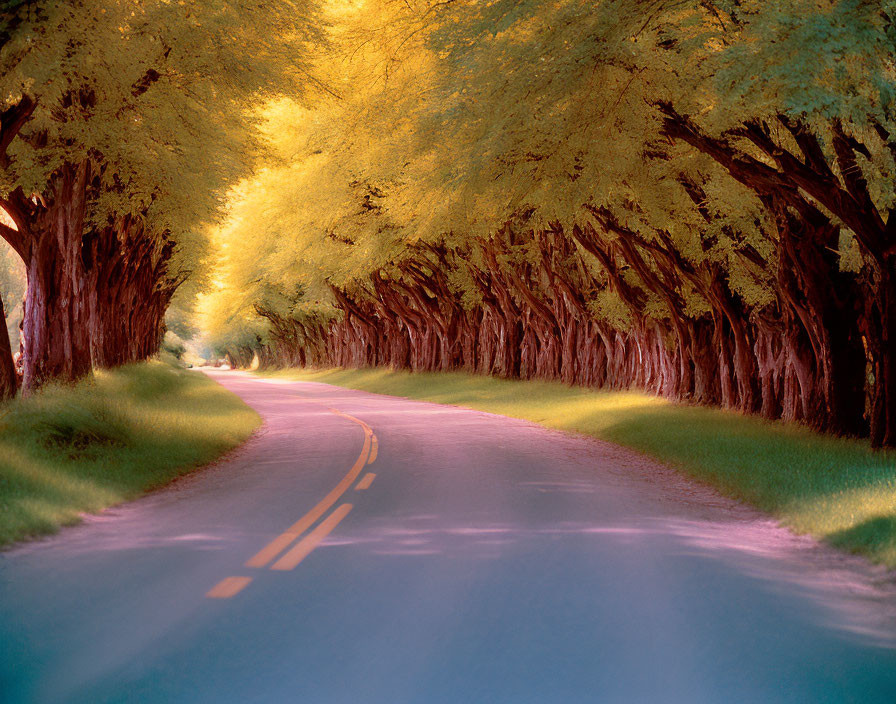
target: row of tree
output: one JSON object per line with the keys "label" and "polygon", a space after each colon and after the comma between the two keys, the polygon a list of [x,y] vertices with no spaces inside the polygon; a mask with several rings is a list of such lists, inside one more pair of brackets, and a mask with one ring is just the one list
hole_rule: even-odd
{"label": "row of tree", "polygon": [[[85,0],[3,0],[0,11],[0,207],[8,217],[0,221],[0,235],[24,262],[27,276],[23,327],[24,388],[27,393],[50,380],[71,380],[97,368],[143,359],[157,351],[164,329],[164,316],[174,293],[188,277],[200,285],[208,253],[207,226],[218,218],[226,190],[252,170],[261,145],[255,126],[260,108],[272,95],[301,93],[308,81],[310,49],[320,36],[316,5],[304,0],[284,0],[273,5],[257,0],[228,0],[213,3],[118,0],[99,4]],[[16,381],[9,345],[0,345],[0,399],[16,394]]]}
{"label": "row of tree", "polygon": [[822,431],[870,437],[875,445],[896,446],[896,24],[893,1],[703,0],[516,0],[397,3],[383,0],[341,10],[333,24],[328,82],[336,96],[307,111],[285,100],[269,106],[265,131],[277,159],[231,194],[227,222],[218,232],[222,255],[214,291],[202,300],[204,323],[216,345],[242,365],[257,355],[264,364],[388,365],[416,369],[465,369],[511,377],[548,378],[606,388],[640,388],[673,398],[808,423]]}

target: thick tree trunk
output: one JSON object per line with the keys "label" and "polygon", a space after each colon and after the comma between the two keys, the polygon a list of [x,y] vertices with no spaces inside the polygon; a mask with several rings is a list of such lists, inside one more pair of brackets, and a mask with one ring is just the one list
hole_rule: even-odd
{"label": "thick tree trunk", "polygon": [[86,271],[84,289],[89,315],[89,336],[92,362],[95,367],[110,367],[142,360],[156,353],[164,333],[164,315],[172,296],[180,282],[168,275],[168,265],[174,246],[169,242],[157,243],[154,237],[145,231],[140,223],[130,218],[124,218],[114,226],[86,236],[82,257]]}
{"label": "thick tree trunk", "polygon": [[169,242],[159,243],[145,230],[139,218],[125,216],[111,226],[94,231],[84,231],[91,169],[87,160],[79,165],[68,164],[61,167],[40,199],[26,197],[20,189],[14,192],[3,202],[18,228],[0,227],[0,233],[16,249],[25,264],[28,282],[23,323],[24,390],[26,394],[50,380],[73,381],[96,367],[106,367],[141,360],[157,352],[164,330],[164,312],[179,282],[168,277],[168,263],[174,246]]}
{"label": "thick tree trunk", "polygon": [[[411,261],[396,265],[397,275],[380,272],[372,278],[373,288],[339,301],[344,320],[298,335],[290,331],[299,323],[285,321],[275,337],[277,346],[301,345],[297,360],[340,365],[386,364],[401,368],[447,370],[461,368],[513,378],[542,378],[609,388],[638,388],[671,398],[728,407],[773,418],[809,422],[819,429],[854,435],[863,431],[865,361],[868,357],[875,396],[870,409],[876,444],[894,441],[886,432],[896,418],[896,410],[887,410],[895,395],[886,392],[896,381],[896,360],[888,354],[896,335],[896,304],[888,317],[876,306],[864,313],[856,309],[856,281],[839,270],[835,255],[825,248],[836,242],[837,229],[812,205],[767,200],[776,215],[781,237],[772,266],[746,251],[743,255],[777,285],[778,299],[761,310],[753,309],[731,291],[723,270],[685,260],[662,231],[650,242],[634,232],[608,236],[590,226],[571,230],[578,244],[596,257],[606,275],[595,275],[558,225],[547,232],[533,233],[542,261],[521,257],[521,236],[505,228],[494,240],[482,241],[472,261],[432,248]],[[600,289],[615,292],[628,309],[632,323],[622,330],[592,316],[591,297]],[[455,273],[468,274],[480,298],[468,309],[448,283]],[[695,290],[705,298],[711,312],[694,318],[684,297]],[[652,292],[668,305],[668,315],[646,314]],[[277,359],[293,358],[286,352],[277,351]]]}
{"label": "thick tree trunk", "polygon": [[23,331],[25,343],[24,392],[29,393],[47,381],[58,379],[65,381],[77,379],[90,371],[91,363],[88,333],[88,315],[83,296],[84,273],[81,257],[81,245],[86,204],[86,185],[90,169],[86,163],[78,167],[64,166],[55,179],[52,199],[36,219],[31,232],[32,239],[26,258],[27,284]]}
{"label": "thick tree trunk", "polygon": [[5,325],[5,313],[2,300],[0,300],[0,321],[4,322],[1,330],[0,328],[0,402],[14,398],[17,392],[17,381],[10,341]]}
{"label": "thick tree trunk", "polygon": [[861,318],[857,285],[850,275],[840,271],[838,256],[832,251],[839,239],[839,228],[814,208],[806,207],[798,218],[778,204],[776,208],[781,242],[778,281],[783,304],[792,310],[785,320],[802,329],[787,335],[798,358],[794,360],[803,395],[804,418],[816,429],[840,435],[861,435],[864,429],[865,379],[865,356],[859,327]]}
{"label": "thick tree trunk", "polygon": [[896,447],[896,256],[885,259],[878,284],[878,295],[875,300],[866,300],[866,311],[863,323],[872,379],[869,403],[870,435],[872,445],[876,447]]}

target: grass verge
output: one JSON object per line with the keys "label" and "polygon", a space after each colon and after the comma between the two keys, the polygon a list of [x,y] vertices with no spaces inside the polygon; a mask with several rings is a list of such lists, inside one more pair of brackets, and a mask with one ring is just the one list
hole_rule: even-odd
{"label": "grass verge", "polygon": [[413,373],[378,369],[338,370],[289,370],[268,375],[327,383],[372,392],[461,406],[528,420],[551,428],[582,433],[639,450],[674,466],[693,477],[777,517],[796,532],[809,533],[832,544],[891,567],[896,567],[896,452],[873,452],[867,442],[822,436],[800,426],[762,420],[719,410],[681,405],[636,392],[601,392],[546,382],[512,381],[460,373]]}
{"label": "grass verge", "polygon": [[97,373],[73,386],[49,386],[34,396],[0,405],[0,546],[25,538],[55,532],[61,525],[76,523],[83,512],[94,512],[154,489],[212,460],[243,442],[260,423],[260,417],[238,398],[198,372],[189,372],[161,362],[150,362]]}

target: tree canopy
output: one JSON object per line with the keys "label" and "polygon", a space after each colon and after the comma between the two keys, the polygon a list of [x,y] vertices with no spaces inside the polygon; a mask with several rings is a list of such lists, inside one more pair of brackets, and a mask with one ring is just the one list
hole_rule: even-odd
{"label": "tree canopy", "polygon": [[316,6],[306,0],[265,3],[254,0],[231,0],[213,3],[123,0],[109,3],[37,1],[13,5],[7,25],[14,28],[0,50],[0,91],[7,103],[0,122],[0,203],[17,227],[0,227],[0,232],[27,264],[29,285],[26,306],[26,388],[56,376],[76,376],[92,365],[114,363],[144,356],[159,343],[162,316],[174,291],[189,276],[200,276],[208,251],[207,226],[222,215],[226,190],[256,167],[260,149],[256,123],[266,102],[281,95],[301,96],[313,82],[311,49],[322,33]]}
{"label": "tree canopy", "polygon": [[401,3],[382,0],[330,8],[330,41],[322,79],[333,89],[311,108],[281,103],[267,112],[266,134],[278,157],[232,192],[229,218],[222,230],[221,287],[206,302],[206,318],[222,349],[233,349],[236,329],[246,350],[280,350],[291,361],[304,361],[302,349],[329,363],[393,364],[566,378],[590,383],[646,386],[664,394],[811,422],[836,432],[872,433],[876,442],[891,442],[889,380],[896,374],[886,341],[896,334],[893,320],[894,166],[894,29],[892,4],[841,0],[757,2],[518,0]]}
{"label": "tree canopy", "polygon": [[[82,260],[83,277],[104,280],[117,271],[152,271],[130,285],[131,300],[152,300],[141,337],[159,344],[162,312],[185,279],[180,311],[192,309],[210,341],[237,363],[387,365],[549,378],[597,386],[644,388],[666,396],[810,423],[820,429],[896,444],[896,126],[895,3],[858,0],[494,0],[362,0],[316,5],[304,2],[174,3],[157,1],[107,3],[98,15],[88,3],[16,3],[0,54],[7,108],[2,117],[3,205],[19,227],[3,233],[29,265],[25,359],[48,360],[34,372],[64,368],[51,353],[26,349],[54,310],[40,292],[52,288],[36,243],[59,239],[59,203],[65,201],[65,229],[80,233],[75,248],[54,255],[62,262]],[[87,341],[88,357],[111,364],[103,346]],[[121,318],[113,305],[91,320]],[[120,333],[96,327],[95,340]]]}

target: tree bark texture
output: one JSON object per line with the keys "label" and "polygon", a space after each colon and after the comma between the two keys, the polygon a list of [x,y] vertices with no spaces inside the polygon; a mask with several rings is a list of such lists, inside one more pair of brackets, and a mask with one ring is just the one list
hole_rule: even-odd
{"label": "tree bark texture", "polygon": [[[3,329],[0,332],[0,402],[14,398],[17,392],[17,380],[10,340],[4,325]],[[0,320],[5,321],[5,313],[2,300],[0,300]]]}
{"label": "tree bark texture", "polygon": [[28,394],[50,380],[72,381],[97,368],[110,367],[144,359],[156,353],[164,333],[164,312],[180,281],[169,275],[168,268],[174,245],[145,231],[139,218],[124,217],[103,228],[91,229],[86,224],[91,172],[89,161],[76,165],[64,165],[55,175],[50,189],[39,198],[28,198],[19,190],[1,202],[16,224],[16,229],[0,225],[0,233],[17,252],[25,264],[27,280],[23,327],[24,349],[23,391]]}
{"label": "tree bark texture", "polygon": [[[559,224],[546,231],[527,233],[528,241],[538,243],[535,260],[509,262],[515,235],[506,231],[479,243],[475,252],[424,251],[392,272],[379,271],[357,292],[333,289],[341,317],[314,321],[282,318],[270,311],[259,311],[271,324],[271,343],[258,347],[261,364],[266,367],[302,366],[385,367],[423,371],[462,370],[511,378],[559,380],[569,384],[611,389],[635,388],[678,401],[724,407],[769,418],[803,422],[825,432],[866,437],[874,426],[873,417],[890,413],[881,389],[895,370],[887,349],[872,341],[890,338],[894,317],[871,315],[856,276],[838,271],[824,248],[836,234],[827,221],[795,217],[785,208],[778,226],[781,251],[775,275],[779,295],[776,303],[753,309],[733,292],[717,265],[694,266],[683,259],[661,234],[649,242],[609,220],[609,213],[596,213],[594,225],[580,225],[567,232]],[[620,329],[590,313],[585,292],[611,287],[628,308],[631,324]],[[463,273],[479,294],[479,302],[470,306],[447,282]],[[683,299],[685,281],[704,299],[708,314],[690,315]],[[655,293],[668,307],[668,315],[658,319],[644,314],[646,292]],[[592,255],[603,267],[604,279],[590,274],[584,259]],[[252,361],[249,352],[232,351],[230,357],[238,364]],[[625,271],[636,273],[642,286],[633,286]],[[868,330],[868,320],[875,320],[880,330]]]}

